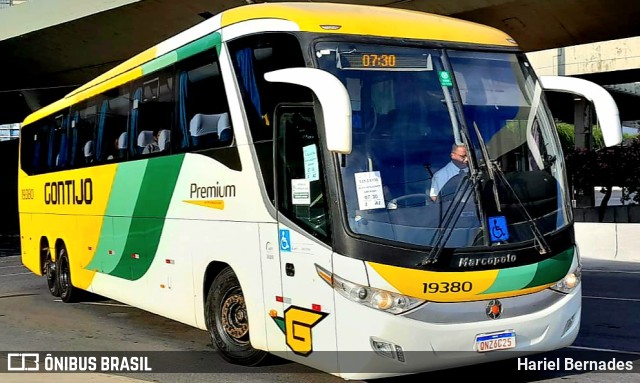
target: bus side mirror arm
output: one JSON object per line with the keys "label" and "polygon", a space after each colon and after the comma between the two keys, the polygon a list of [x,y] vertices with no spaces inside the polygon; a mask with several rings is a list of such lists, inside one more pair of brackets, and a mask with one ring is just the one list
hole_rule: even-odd
{"label": "bus side mirror arm", "polygon": [[348,155],[352,149],[352,116],[351,105],[348,93],[341,81],[328,72],[314,68],[298,67],[300,68],[288,68],[265,73],[265,80],[272,82],[279,82],[300,85],[312,90],[321,104],[325,129],[326,144],[329,151]]}
{"label": "bus side mirror arm", "polygon": [[565,76],[540,76],[540,81],[544,90],[575,94],[585,98],[593,103],[602,132],[604,141],[607,147],[618,145],[622,140],[622,130],[618,107],[613,98],[608,91],[599,85],[587,80]]}

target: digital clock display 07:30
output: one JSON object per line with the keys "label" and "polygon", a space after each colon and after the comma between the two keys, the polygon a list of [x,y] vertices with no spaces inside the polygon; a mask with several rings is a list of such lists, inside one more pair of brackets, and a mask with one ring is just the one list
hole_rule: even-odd
{"label": "digital clock display 07:30", "polygon": [[384,52],[370,52],[372,51],[359,52],[354,49],[350,52],[338,53],[338,63],[340,69],[349,70],[399,70],[426,71],[433,70],[431,55],[420,52],[400,52],[396,53]]}
{"label": "digital clock display 07:30", "polygon": [[392,54],[361,54],[361,63],[362,67],[396,67],[396,55]]}

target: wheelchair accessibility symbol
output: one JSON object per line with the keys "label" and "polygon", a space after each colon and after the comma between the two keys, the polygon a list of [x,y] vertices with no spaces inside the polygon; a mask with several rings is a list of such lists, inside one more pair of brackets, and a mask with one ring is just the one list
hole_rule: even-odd
{"label": "wheelchair accessibility symbol", "polygon": [[496,242],[505,241],[509,239],[509,234],[508,232],[506,218],[503,216],[497,216],[488,218],[491,241]]}
{"label": "wheelchair accessibility symbol", "polygon": [[290,231],[286,229],[281,229],[280,228],[279,233],[280,250],[284,252],[291,252],[290,233]]}

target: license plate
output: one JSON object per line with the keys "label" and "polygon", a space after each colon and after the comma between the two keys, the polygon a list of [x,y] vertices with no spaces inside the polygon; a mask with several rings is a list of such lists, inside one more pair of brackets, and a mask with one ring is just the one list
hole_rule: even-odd
{"label": "license plate", "polygon": [[498,350],[516,348],[516,336],[514,331],[503,331],[499,332],[486,334],[480,334],[476,336],[475,341],[474,349],[479,353],[486,352]]}

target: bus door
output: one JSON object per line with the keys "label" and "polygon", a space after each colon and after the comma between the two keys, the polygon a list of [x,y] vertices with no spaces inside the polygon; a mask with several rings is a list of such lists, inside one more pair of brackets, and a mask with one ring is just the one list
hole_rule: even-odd
{"label": "bus door", "polygon": [[331,271],[330,221],[328,211],[328,201],[325,189],[314,109],[311,104],[281,105],[276,108],[275,120],[276,124],[275,158],[278,217],[278,245],[280,256],[284,310],[275,318],[284,333],[288,357],[324,370],[337,371],[337,354],[331,351],[336,351],[334,303],[333,290],[319,277],[316,266]]}

